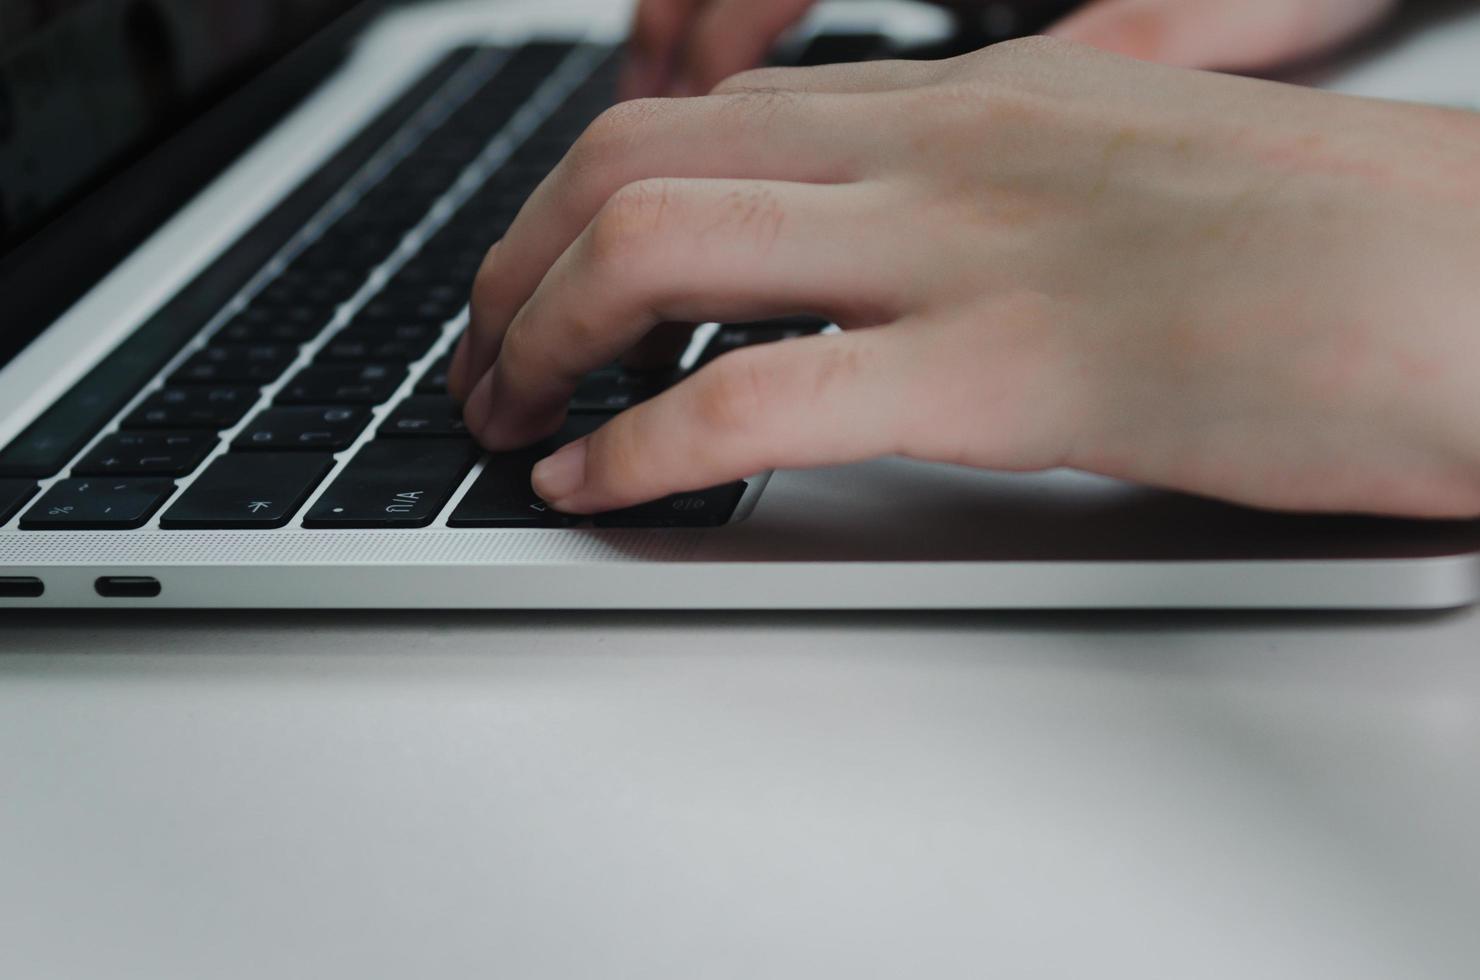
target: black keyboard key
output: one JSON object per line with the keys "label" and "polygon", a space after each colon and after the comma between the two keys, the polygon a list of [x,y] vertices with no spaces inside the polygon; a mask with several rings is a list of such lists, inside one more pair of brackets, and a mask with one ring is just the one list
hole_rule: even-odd
{"label": "black keyboard key", "polygon": [[890,53],[889,41],[884,35],[870,33],[830,33],[817,34],[806,46],[797,58],[795,64],[805,66],[858,62],[887,57]]}
{"label": "black keyboard key", "polygon": [[465,282],[448,275],[445,270],[438,268],[430,261],[422,258],[422,253],[419,253],[397,271],[392,282],[387,288],[405,289],[424,288],[435,285],[440,285],[461,291],[465,302],[470,293],[471,282]]}
{"label": "black keyboard key", "polygon": [[389,399],[405,378],[406,370],[402,364],[367,364],[363,365],[315,365],[303,369],[282,389],[277,398],[278,404],[304,404],[317,405],[350,404],[375,405]]}
{"label": "black keyboard key", "polygon": [[316,363],[385,363],[394,362],[407,363],[422,358],[441,335],[441,326],[403,324],[395,327],[351,326],[332,336],[316,357]]}
{"label": "black keyboard key", "polygon": [[384,293],[373,299],[355,314],[354,324],[381,327],[392,327],[406,324],[437,327],[446,322],[467,300],[467,294],[463,292],[456,305],[449,306],[428,298],[395,292],[388,295]]}
{"label": "black keyboard key", "polygon": [[536,83],[554,71],[575,49],[574,43],[555,40],[535,40],[521,46],[504,65],[496,81],[505,80],[513,81],[526,80]]}
{"label": "black keyboard key", "polygon": [[285,303],[269,302],[259,297],[227,322],[222,331],[239,328],[253,336],[245,337],[216,335],[211,339],[216,343],[302,343],[318,336],[334,317],[334,305],[312,306],[305,303]]}
{"label": "black keyboard key", "polygon": [[344,340],[336,335],[321,348],[315,358],[315,364],[360,363],[394,361],[408,363],[416,358],[408,356],[408,351],[393,345],[388,348],[367,340]]}
{"label": "black keyboard key", "polygon": [[339,305],[355,293],[363,283],[361,279],[346,272],[313,275],[306,272],[288,269],[264,288],[254,301],[267,309],[300,309],[331,313]]}
{"label": "black keyboard key", "polygon": [[375,440],[362,448],[310,510],[303,523],[309,528],[420,528],[431,523],[468,472],[479,452],[472,440]]}
{"label": "black keyboard key", "polygon": [[282,325],[316,333],[329,323],[334,312],[333,304],[317,307],[299,302],[272,302],[259,295],[230,322],[268,327]]}
{"label": "black keyboard key", "polygon": [[161,527],[168,529],[270,529],[284,527],[333,466],[333,457],[326,453],[263,453],[259,454],[229,454],[219,457],[189,486],[181,497],[161,518]]}
{"label": "black keyboard key", "polygon": [[481,229],[475,238],[467,234],[455,240],[451,237],[457,229],[444,228],[417,256],[397,273],[397,281],[407,278],[432,280],[454,284],[470,293],[475,276],[483,261],[483,253],[488,241],[502,234],[502,229]]}
{"label": "black keyboard key", "polygon": [[415,393],[424,395],[447,394],[447,378],[452,355],[448,354],[434,361],[417,382],[415,388]]}
{"label": "black keyboard key", "polygon": [[234,440],[233,448],[237,450],[283,450],[337,452],[348,449],[373,416],[371,410],[362,406],[333,406],[323,407],[277,406],[265,410],[257,415]]}
{"label": "black keyboard key", "polygon": [[414,395],[405,399],[395,407],[376,432],[381,438],[429,437],[453,437],[466,435],[467,431],[462,418],[462,410],[448,395]]}
{"label": "black keyboard key", "polygon": [[174,490],[176,485],[168,479],[140,478],[96,477],[62,480],[52,485],[36,504],[22,517],[20,527],[25,530],[124,530],[142,527]]}
{"label": "black keyboard key", "polygon": [[746,347],[817,334],[827,327],[827,322],[818,318],[806,317],[793,317],[771,320],[723,325],[710,340],[701,353],[696,368],[704,365],[725,353]]}
{"label": "black keyboard key", "polygon": [[738,482],[704,490],[674,495],[661,500],[595,516],[594,523],[599,527],[712,527],[726,524],[746,489],[746,483]]}
{"label": "black keyboard key", "polygon": [[484,468],[447,521],[450,527],[479,528],[559,527],[579,523],[583,518],[555,511],[535,494],[531,484],[532,469],[537,462],[568,443],[591,433],[606,420],[599,415],[569,416],[557,433],[536,445],[522,450],[490,455]]}
{"label": "black keyboard key", "polygon": [[184,476],[194,471],[219,443],[214,432],[159,432],[139,431],[114,433],[101,440],[72,470],[73,476],[135,475]]}
{"label": "black keyboard key", "polygon": [[562,527],[578,523],[582,518],[555,511],[533,491],[531,484],[531,470],[542,455],[529,452],[496,454],[490,456],[478,478],[460,502],[447,522],[450,527],[475,528]]}
{"label": "black keyboard key", "polygon": [[37,491],[38,486],[33,480],[13,479],[0,479],[0,526],[8,522]]}
{"label": "black keyboard key", "polygon": [[[464,275],[478,270],[486,257],[490,244],[496,237],[486,223],[488,216],[464,211],[456,215],[421,246],[413,263],[427,272],[442,271],[439,281],[454,284],[464,281]],[[506,188],[507,173],[506,169],[493,178]],[[452,276],[446,269],[447,262],[457,265],[457,277]],[[527,192],[521,190],[516,193],[523,197]],[[471,286],[471,276],[466,279]]]}
{"label": "black keyboard key", "polygon": [[[201,329],[213,311],[251,279],[294,232],[301,228],[424,106],[429,98],[475,56],[472,48],[458,50],[439,63],[277,205],[226,252],[104,358],[0,453],[0,477],[45,477],[57,474],[150,379]],[[251,309],[230,324],[250,325],[250,331],[217,335],[238,342],[302,342],[314,336],[329,320],[294,328],[292,335],[282,335],[263,325]],[[512,113],[519,106],[517,98],[505,111]],[[259,316],[277,315],[275,308]]]}
{"label": "black keyboard key", "polygon": [[662,392],[674,380],[670,371],[642,372],[618,369],[608,369],[593,373],[577,387],[568,410],[577,413],[615,413],[623,411]]}
{"label": "black keyboard key", "polygon": [[325,328],[332,316],[332,310],[322,316],[303,320],[291,320],[279,317],[259,316],[250,310],[225,324],[212,338],[214,342],[248,344],[277,344],[300,345],[313,339]]}
{"label": "black keyboard key", "polygon": [[399,275],[388,283],[374,302],[383,302],[411,315],[413,319],[423,319],[434,315],[438,322],[443,322],[459,311],[469,302],[469,291],[460,285],[444,282],[422,283],[406,282]]}
{"label": "black keyboard key", "polygon": [[191,356],[167,379],[170,385],[194,385],[199,384],[222,385],[252,384],[260,386],[274,382],[298,357],[298,347],[281,344],[222,344],[208,347]]}
{"label": "black keyboard key", "polygon": [[136,393],[139,389],[177,350],[182,338],[158,336],[158,332],[142,328],[139,332],[119,346],[24,430],[0,454],[0,477],[47,477],[58,473]]}
{"label": "black keyboard key", "polygon": [[[372,269],[390,256],[413,221],[409,219],[403,227],[374,230],[342,221],[333,226],[295,260],[295,268],[307,273],[317,270],[332,271],[337,275],[367,277]],[[436,195],[435,188],[428,188],[429,192],[422,197],[429,206]],[[395,192],[404,195],[412,193],[412,188],[402,185],[394,188]],[[373,206],[369,194],[359,207]],[[452,182],[448,179],[440,187],[445,190]]]}
{"label": "black keyboard key", "polygon": [[[350,214],[341,219],[340,228],[353,230],[357,228],[387,230],[411,227],[424,216],[430,205],[427,195],[412,193],[412,182],[429,175],[432,179],[422,186],[431,191],[437,190],[439,182],[444,189],[450,182],[447,178],[448,171],[416,150],[397,164],[387,177],[365,195]],[[424,161],[425,167],[417,166]]]}
{"label": "black keyboard key", "polygon": [[122,427],[129,429],[224,429],[235,425],[259,399],[260,391],[253,387],[221,387],[165,388],[151,395],[127,417]]}

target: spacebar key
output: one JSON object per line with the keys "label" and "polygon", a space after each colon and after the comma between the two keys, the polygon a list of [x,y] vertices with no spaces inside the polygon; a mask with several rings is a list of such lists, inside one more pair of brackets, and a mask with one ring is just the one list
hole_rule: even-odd
{"label": "spacebar key", "polygon": [[365,445],[313,506],[302,523],[308,528],[413,528],[429,526],[467,474],[480,451],[469,439],[386,440],[376,440]]}

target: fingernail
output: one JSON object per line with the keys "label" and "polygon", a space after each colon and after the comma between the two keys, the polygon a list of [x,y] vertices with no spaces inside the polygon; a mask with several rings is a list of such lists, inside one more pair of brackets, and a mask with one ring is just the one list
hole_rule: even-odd
{"label": "fingernail", "polygon": [[580,439],[565,446],[536,465],[532,472],[532,484],[537,494],[546,501],[557,502],[578,491],[584,482],[588,440]]}

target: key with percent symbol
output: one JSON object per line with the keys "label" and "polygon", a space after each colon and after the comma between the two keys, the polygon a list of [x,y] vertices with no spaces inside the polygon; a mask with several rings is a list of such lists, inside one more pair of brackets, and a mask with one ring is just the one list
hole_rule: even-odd
{"label": "key with percent symbol", "polygon": [[23,530],[127,530],[143,526],[175,489],[174,481],[164,479],[135,479],[112,477],[63,479],[51,486],[20,520]]}

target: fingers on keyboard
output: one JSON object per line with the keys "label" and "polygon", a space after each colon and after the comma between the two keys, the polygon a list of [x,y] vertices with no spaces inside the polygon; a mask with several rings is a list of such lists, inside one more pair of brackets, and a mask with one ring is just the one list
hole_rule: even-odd
{"label": "fingers on keyboard", "polygon": [[[461,409],[447,396],[448,325],[460,315],[489,243],[506,230],[528,195],[612,98],[614,61],[596,67],[522,144],[413,250],[413,232],[527,100],[576,49],[570,44],[539,42],[517,50],[405,154],[356,191],[360,196],[254,294],[123,418],[118,431],[93,439],[175,355],[191,334],[173,328],[174,341],[125,344],[0,453],[0,525],[24,512],[19,526],[34,530],[138,529],[158,514],[165,529],[273,529],[292,524],[342,459],[342,467],[301,522],[311,528],[415,528],[433,523],[482,454],[464,430]],[[559,527],[583,520],[551,511],[530,489],[531,466],[563,442],[590,432],[610,416],[658,394],[679,379],[675,370],[639,371],[613,366],[594,373],[575,392],[566,429],[537,448],[490,457],[448,521],[454,527]],[[726,521],[745,487],[735,484],[600,517],[603,526],[705,526]],[[727,327],[712,342],[704,361],[739,347],[814,332],[821,324],[788,321]],[[362,442],[380,407],[405,389],[408,373],[435,349],[439,356],[418,369],[411,390],[377,423],[373,439]],[[350,320],[315,348],[312,363],[294,370],[307,346],[347,315]],[[390,273],[371,273],[400,251],[415,251]],[[454,69],[446,66],[420,99],[439,93]],[[68,476],[40,490],[37,480],[56,476],[83,450]],[[240,426],[226,455],[217,454],[222,432]],[[347,312],[342,305],[361,295],[369,281],[380,287]],[[271,402],[241,425],[272,385]],[[172,504],[177,479],[191,481]]]}

